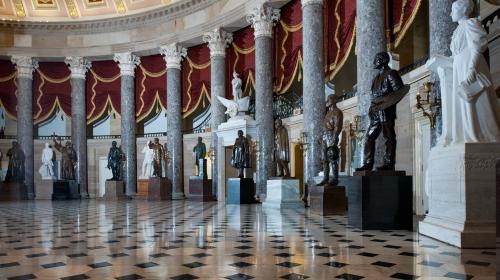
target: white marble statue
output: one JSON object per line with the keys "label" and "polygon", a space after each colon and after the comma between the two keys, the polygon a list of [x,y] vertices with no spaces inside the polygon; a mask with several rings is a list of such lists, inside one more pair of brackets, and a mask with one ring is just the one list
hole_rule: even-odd
{"label": "white marble statue", "polygon": [[39,172],[42,177],[42,179],[53,179],[54,177],[54,164],[53,160],[54,152],[52,148],[50,147],[49,143],[45,143],[45,147],[42,152],[42,159],[41,157],[42,164],[39,170]]}
{"label": "white marble statue", "polygon": [[217,95],[218,100],[226,107],[226,113],[230,119],[236,119],[236,116],[244,116],[248,111],[250,103],[250,96],[243,97],[242,86],[242,81],[239,76],[235,71],[233,74],[232,86],[233,94],[233,101]]}
{"label": "white marble statue", "polygon": [[149,147],[152,142],[148,141],[144,148],[142,150],[143,155],[144,153],[144,158],[142,166],[142,178],[148,178],[152,176],[153,172],[154,151],[154,150]]}
{"label": "white marble statue", "polygon": [[238,73],[234,72],[233,71],[232,88],[232,95],[233,93],[234,100],[238,100],[242,98],[242,93],[243,95],[242,88],[242,81],[239,77]]}

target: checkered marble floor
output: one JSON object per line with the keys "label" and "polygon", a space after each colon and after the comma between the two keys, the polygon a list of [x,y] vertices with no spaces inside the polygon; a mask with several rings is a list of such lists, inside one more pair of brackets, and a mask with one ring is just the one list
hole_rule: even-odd
{"label": "checkered marble floor", "polygon": [[294,209],[284,210],[264,208],[260,205],[230,205],[181,201],[154,202],[142,201],[108,202],[84,200],[67,202],[33,201],[0,204],[0,279],[233,279],[487,279],[496,279],[495,250],[461,250],[408,231],[361,231],[346,225],[346,217],[338,216],[323,217],[309,213],[309,209]]}

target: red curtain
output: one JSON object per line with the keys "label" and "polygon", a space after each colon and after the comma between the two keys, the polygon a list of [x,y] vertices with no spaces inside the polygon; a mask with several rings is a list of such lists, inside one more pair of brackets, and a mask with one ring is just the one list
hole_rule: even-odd
{"label": "red curtain", "polygon": [[390,32],[388,35],[391,46],[397,47],[404,36],[409,27],[413,21],[419,9],[422,0],[388,0],[388,7],[392,7],[392,9],[388,11],[387,17],[388,21],[388,28]]}
{"label": "red curtain", "polygon": [[101,118],[103,114],[108,114],[107,110],[109,107],[114,111],[119,114],[121,109],[120,96],[121,89],[120,72],[119,68],[116,62],[112,61],[96,61],[92,63],[92,67],[87,74],[86,83],[87,123],[90,124]]}
{"label": "red curtain", "polygon": [[10,61],[6,60],[0,60],[0,102],[6,113],[10,117],[15,119],[17,114],[16,109],[17,101],[16,92],[17,88],[16,81],[16,70],[14,65]]}
{"label": "red curtain", "polygon": [[162,55],[154,55],[150,56],[141,57],[141,63],[136,71],[135,79],[136,119],[138,123],[148,116],[154,110],[160,110],[159,106],[166,110],[167,95],[166,74],[166,65]]}
{"label": "red curtain", "polygon": [[237,72],[239,75],[243,83],[242,91],[247,94],[250,88],[255,88],[255,43],[253,29],[250,25],[233,33],[233,42],[227,50],[227,63],[226,96],[227,98],[232,99],[233,98],[232,89],[232,78],[233,72]]}
{"label": "red curtain", "polygon": [[[206,43],[188,48],[187,56],[182,63],[182,104],[184,117],[189,115],[197,109],[203,99],[203,95],[207,96],[208,100],[210,100],[210,85],[211,81],[210,68],[210,52]],[[202,106],[206,106],[208,104],[201,104]]]}
{"label": "red curtain", "polygon": [[33,79],[33,105],[34,123],[37,124],[46,120],[51,117],[54,111],[60,108],[66,116],[71,117],[71,92],[70,71],[67,65],[63,62],[43,62],[39,64],[39,68],[35,71]]}

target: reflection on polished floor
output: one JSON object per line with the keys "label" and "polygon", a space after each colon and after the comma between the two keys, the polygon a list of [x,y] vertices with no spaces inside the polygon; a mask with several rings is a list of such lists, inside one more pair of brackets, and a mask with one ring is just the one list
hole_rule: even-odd
{"label": "reflection on polished floor", "polygon": [[65,202],[35,201],[0,204],[0,278],[5,279],[305,279],[440,279],[495,279],[495,250],[461,250],[408,231],[360,231],[346,225],[346,218],[338,216],[323,217],[312,214],[306,209],[281,210],[264,208],[260,205],[227,205],[212,203],[196,203],[183,201],[163,202],[132,201],[128,202],[104,202],[89,200]]}

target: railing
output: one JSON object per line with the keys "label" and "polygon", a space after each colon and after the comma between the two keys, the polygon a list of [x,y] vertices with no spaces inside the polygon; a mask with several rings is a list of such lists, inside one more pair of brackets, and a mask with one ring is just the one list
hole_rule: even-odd
{"label": "railing", "polygon": [[86,138],[89,139],[104,140],[107,139],[120,139],[121,137],[121,135],[96,135],[94,136],[90,136]]}
{"label": "railing", "polygon": [[490,30],[489,30],[491,25],[500,18],[500,8],[482,20],[482,24],[485,29],[489,34]]}
{"label": "railing", "polygon": [[[34,139],[39,140],[50,140],[54,139],[54,136],[52,135],[48,136],[38,136],[34,137]],[[71,140],[71,136],[56,136],[56,140],[59,140],[59,138],[62,142],[62,140],[66,141]]]}
{"label": "railing", "polygon": [[344,101],[348,99],[352,98],[356,96],[357,92],[356,90],[351,90],[353,91],[348,92],[343,95],[339,97],[338,102]]}
{"label": "railing", "polygon": [[140,134],[136,134],[136,137],[139,138],[145,138],[162,137],[167,136],[167,132],[157,132],[159,133],[154,133]]}
{"label": "railing", "polygon": [[297,95],[294,91],[280,95],[274,96],[273,105],[273,117],[282,119],[287,118],[292,116],[295,109],[302,109],[302,103],[303,105],[302,96]]}
{"label": "railing", "polygon": [[17,136],[15,135],[0,135],[0,139],[9,139],[13,140],[17,139]]}
{"label": "railing", "polygon": [[400,69],[399,72],[401,76],[406,74],[422,66],[426,63],[429,58],[429,56],[426,56],[419,59],[418,59],[411,64],[405,67]]}

